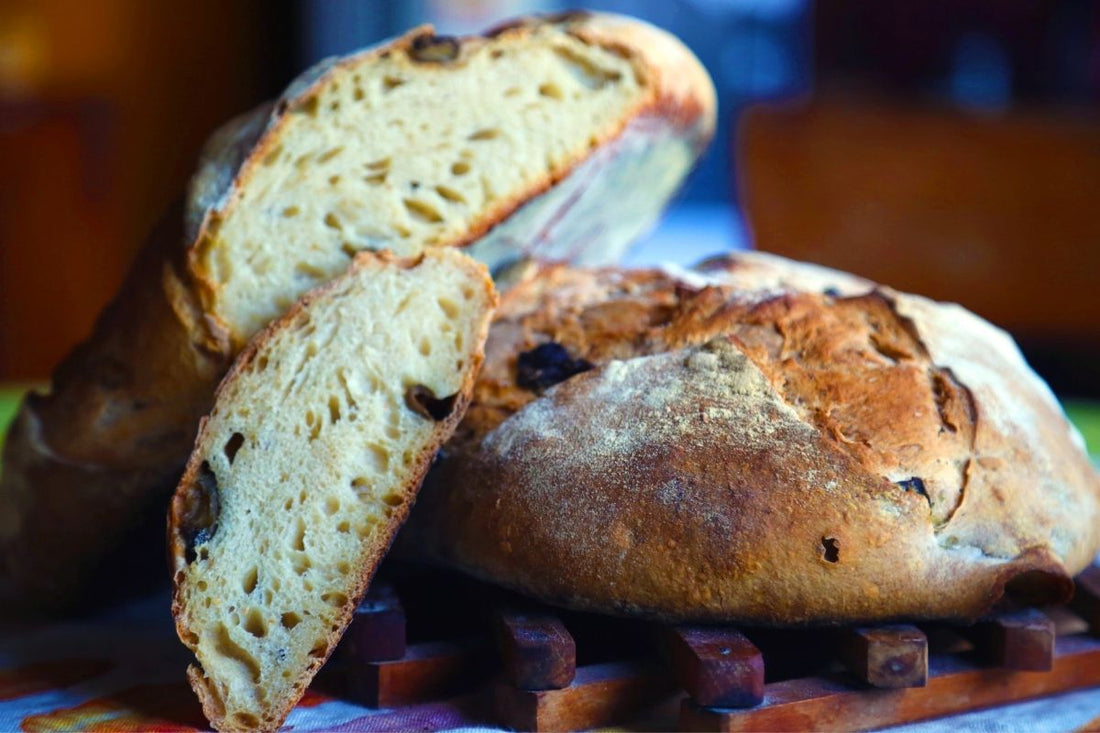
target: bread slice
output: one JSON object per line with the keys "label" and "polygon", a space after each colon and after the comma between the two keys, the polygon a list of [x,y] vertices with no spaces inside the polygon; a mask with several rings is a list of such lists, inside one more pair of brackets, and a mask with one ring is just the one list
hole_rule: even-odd
{"label": "bread slice", "polygon": [[909,295],[839,272],[757,252],[714,259],[700,272],[542,267],[503,296],[470,409],[427,483],[402,544],[405,550],[542,598],[582,609],[676,620],[784,625],[860,622],[897,618],[974,619],[1005,599],[1041,604],[1065,602],[1073,592],[1072,578],[1100,551],[1100,477],[1048,387],[1031,371],[1008,335],[960,307]]}
{"label": "bread slice", "polygon": [[454,250],[438,250],[413,261],[366,253],[357,256],[348,274],[311,293],[254,340],[219,387],[213,410],[203,422],[191,457],[170,508],[169,541],[175,584],[173,608],[180,639],[197,655],[188,675],[209,719],[218,730],[276,729],[333,649],[395,533],[407,515],[429,463],[465,411],[496,296],[484,267]]}
{"label": "bread slice", "polygon": [[611,261],[656,217],[710,137],[714,126],[715,92],[700,63],[676,38],[638,21],[614,16],[579,13],[521,20],[479,37],[441,38],[426,27],[364,52],[327,62],[295,81],[278,100],[227,126],[212,137],[193,181],[185,212],[156,237],[91,336],[56,372],[49,393],[28,397],[6,443],[0,490],[0,595],[7,604],[86,602],[81,585],[101,587],[117,574],[119,558],[149,557],[124,538],[148,513],[159,514],[193,443],[196,420],[209,409],[215,385],[248,339],[308,290],[340,274],[360,250],[388,249],[404,257],[435,247],[462,246],[494,268],[531,253],[573,260]]}

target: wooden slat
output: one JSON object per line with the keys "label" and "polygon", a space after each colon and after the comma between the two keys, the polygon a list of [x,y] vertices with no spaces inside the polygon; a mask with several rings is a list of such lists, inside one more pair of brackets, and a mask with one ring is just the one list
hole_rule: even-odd
{"label": "wooden slat", "polygon": [[341,644],[344,657],[349,664],[403,659],[406,652],[406,619],[404,609],[393,588],[387,583],[375,581],[369,589],[363,600],[354,612],[352,620]]}
{"label": "wooden slat", "polygon": [[1100,684],[1100,641],[1086,635],[1056,639],[1053,667],[1049,673],[1037,674],[980,667],[968,654],[935,655],[931,658],[928,684],[924,687],[889,690],[869,690],[848,684],[839,676],[816,677],[775,683],[766,686],[764,704],[755,708],[742,710],[701,708],[686,698],[681,708],[680,729],[704,731],[762,731],[785,730],[861,729],[899,724],[1024,700]]}
{"label": "wooden slat", "polygon": [[699,627],[677,626],[668,628],[665,636],[666,644],[674,671],[680,684],[697,704],[705,706],[734,707],[749,707],[759,704],[763,698],[765,677],[764,659],[757,647],[735,629],[727,627]]}
{"label": "wooden slat", "polygon": [[837,656],[846,667],[859,680],[874,687],[888,689],[922,686],[926,684],[928,672],[928,642],[924,632],[911,625],[895,624],[870,627],[857,627],[840,631],[837,635]]}
{"label": "wooden slat", "polygon": [[1074,578],[1075,584],[1075,594],[1069,606],[1088,624],[1093,635],[1100,636],[1100,566],[1093,565]]}
{"label": "wooden slat", "polygon": [[498,723],[511,728],[530,731],[574,731],[627,720],[675,689],[675,684],[670,674],[659,666],[646,662],[616,662],[578,667],[573,684],[559,690],[525,691],[503,683],[496,685],[494,699]]}
{"label": "wooden slat", "polygon": [[1037,609],[1025,609],[1020,611],[998,614],[985,619],[962,631],[975,644],[975,651],[985,659],[989,664],[1015,670],[1028,671],[1049,671],[1053,664],[1055,629],[1053,620]]}
{"label": "wooden slat", "polygon": [[489,656],[482,639],[468,639],[457,641],[432,642],[409,645],[403,659],[361,663],[348,666],[348,695],[354,701],[372,707],[388,708],[446,697],[470,688],[482,681],[488,669]]}
{"label": "wooden slat", "polygon": [[527,612],[502,606],[494,611],[495,636],[502,660],[505,679],[508,683],[522,690],[537,690],[560,689],[568,686],[574,680],[576,669],[576,645],[572,636],[558,617],[547,611]]}

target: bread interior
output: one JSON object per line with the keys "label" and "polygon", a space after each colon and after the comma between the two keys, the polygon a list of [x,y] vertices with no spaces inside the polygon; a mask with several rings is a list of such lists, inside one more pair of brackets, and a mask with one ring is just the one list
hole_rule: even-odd
{"label": "bread interior", "polygon": [[432,252],[411,268],[365,254],[363,265],[325,290],[260,339],[260,345],[225,382],[198,442],[201,464],[181,493],[191,504],[185,516],[205,519],[180,528],[187,542],[187,563],[177,579],[183,612],[181,633],[202,667],[192,674],[209,711],[212,704],[228,729],[277,726],[281,709],[294,703],[341,633],[362,590],[404,517],[439,437],[441,421],[450,421],[460,387],[477,360],[492,301],[483,268],[454,250]]}
{"label": "bread interior", "polygon": [[649,92],[631,60],[622,54],[581,41],[561,26],[549,24],[461,42],[425,36],[379,55],[367,53],[332,68],[320,83],[286,110],[277,143],[267,144],[241,174],[247,190],[212,221],[196,252],[209,287],[207,309],[221,318],[237,344],[285,310],[305,291],[341,272],[357,251],[388,248],[400,256],[415,255],[428,246],[466,242],[531,195],[558,179],[606,139],[616,134]]}

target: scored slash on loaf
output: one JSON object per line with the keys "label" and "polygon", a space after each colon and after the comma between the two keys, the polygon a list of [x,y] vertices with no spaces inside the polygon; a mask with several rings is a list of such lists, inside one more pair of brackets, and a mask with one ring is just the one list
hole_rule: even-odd
{"label": "scored slash on loaf", "polygon": [[695,271],[583,269],[557,265],[538,266],[503,296],[470,409],[429,480],[399,547],[412,556],[441,563],[554,603],[585,610],[679,621],[734,621],[782,625],[930,618],[976,618],[1007,597],[1034,604],[1065,602],[1073,592],[1072,577],[1090,562],[1100,545],[1100,479],[1048,387],[1030,370],[1008,335],[961,308],[894,291],[849,275],[760,253],[715,258]]}

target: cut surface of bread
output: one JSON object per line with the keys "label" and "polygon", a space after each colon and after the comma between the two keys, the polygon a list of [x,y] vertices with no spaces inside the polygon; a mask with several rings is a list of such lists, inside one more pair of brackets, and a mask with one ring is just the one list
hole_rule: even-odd
{"label": "cut surface of bread", "polygon": [[80,586],[101,587],[116,574],[118,557],[143,556],[143,546],[125,538],[146,513],[160,513],[190,450],[197,420],[208,411],[217,382],[251,336],[306,291],[343,272],[357,251],[387,249],[406,257],[434,247],[468,246],[471,254],[493,267],[532,253],[563,259],[613,261],[656,217],[710,138],[715,124],[715,90],[698,60],[672,36],[639,21],[610,15],[577,13],[521,20],[482,36],[443,39],[424,27],[374,49],[325,63],[296,80],[277,101],[226,126],[212,137],[197,170],[183,214],[152,242],[90,338],[56,372],[49,392],[28,397],[5,445],[0,501],[9,511],[0,523],[0,596],[7,605],[62,605],[87,602]]}
{"label": "cut surface of bread", "polygon": [[[242,339],[282,311],[303,291],[341,271],[356,251],[385,247],[404,257],[430,246],[470,242],[532,195],[544,189],[621,132],[642,109],[653,106],[660,82],[643,61],[644,53],[627,45],[593,42],[584,33],[610,21],[582,14],[559,22],[523,23],[507,27],[486,38],[441,38],[422,28],[397,42],[316,69],[284,94],[248,160],[239,169],[235,186],[249,193],[215,201],[213,162],[197,176],[194,203],[205,218],[196,237],[195,266],[206,286],[206,307],[220,317],[234,339]],[[644,26],[645,33],[657,37],[661,33]]]}
{"label": "cut surface of bread", "polygon": [[541,267],[505,294],[490,336],[471,407],[428,482],[403,546],[411,552],[554,602],[596,611],[683,620],[789,625],[911,618],[973,618],[1004,602],[1056,603],[1068,600],[1075,576],[1100,550],[1100,478],[1048,387],[1029,368],[1009,336],[961,308],[896,291],[849,275],[756,252],[715,259],[696,272]]}
{"label": "cut surface of bread", "polygon": [[219,729],[276,729],[331,651],[413,501],[430,460],[464,413],[496,296],[484,267],[454,250],[427,253],[415,261],[365,253],[358,256],[348,274],[315,291],[255,339],[220,386],[214,407],[202,426],[186,472],[173,499],[169,521],[169,540],[176,588],[173,608],[180,638],[197,656],[189,676],[211,722]]}

